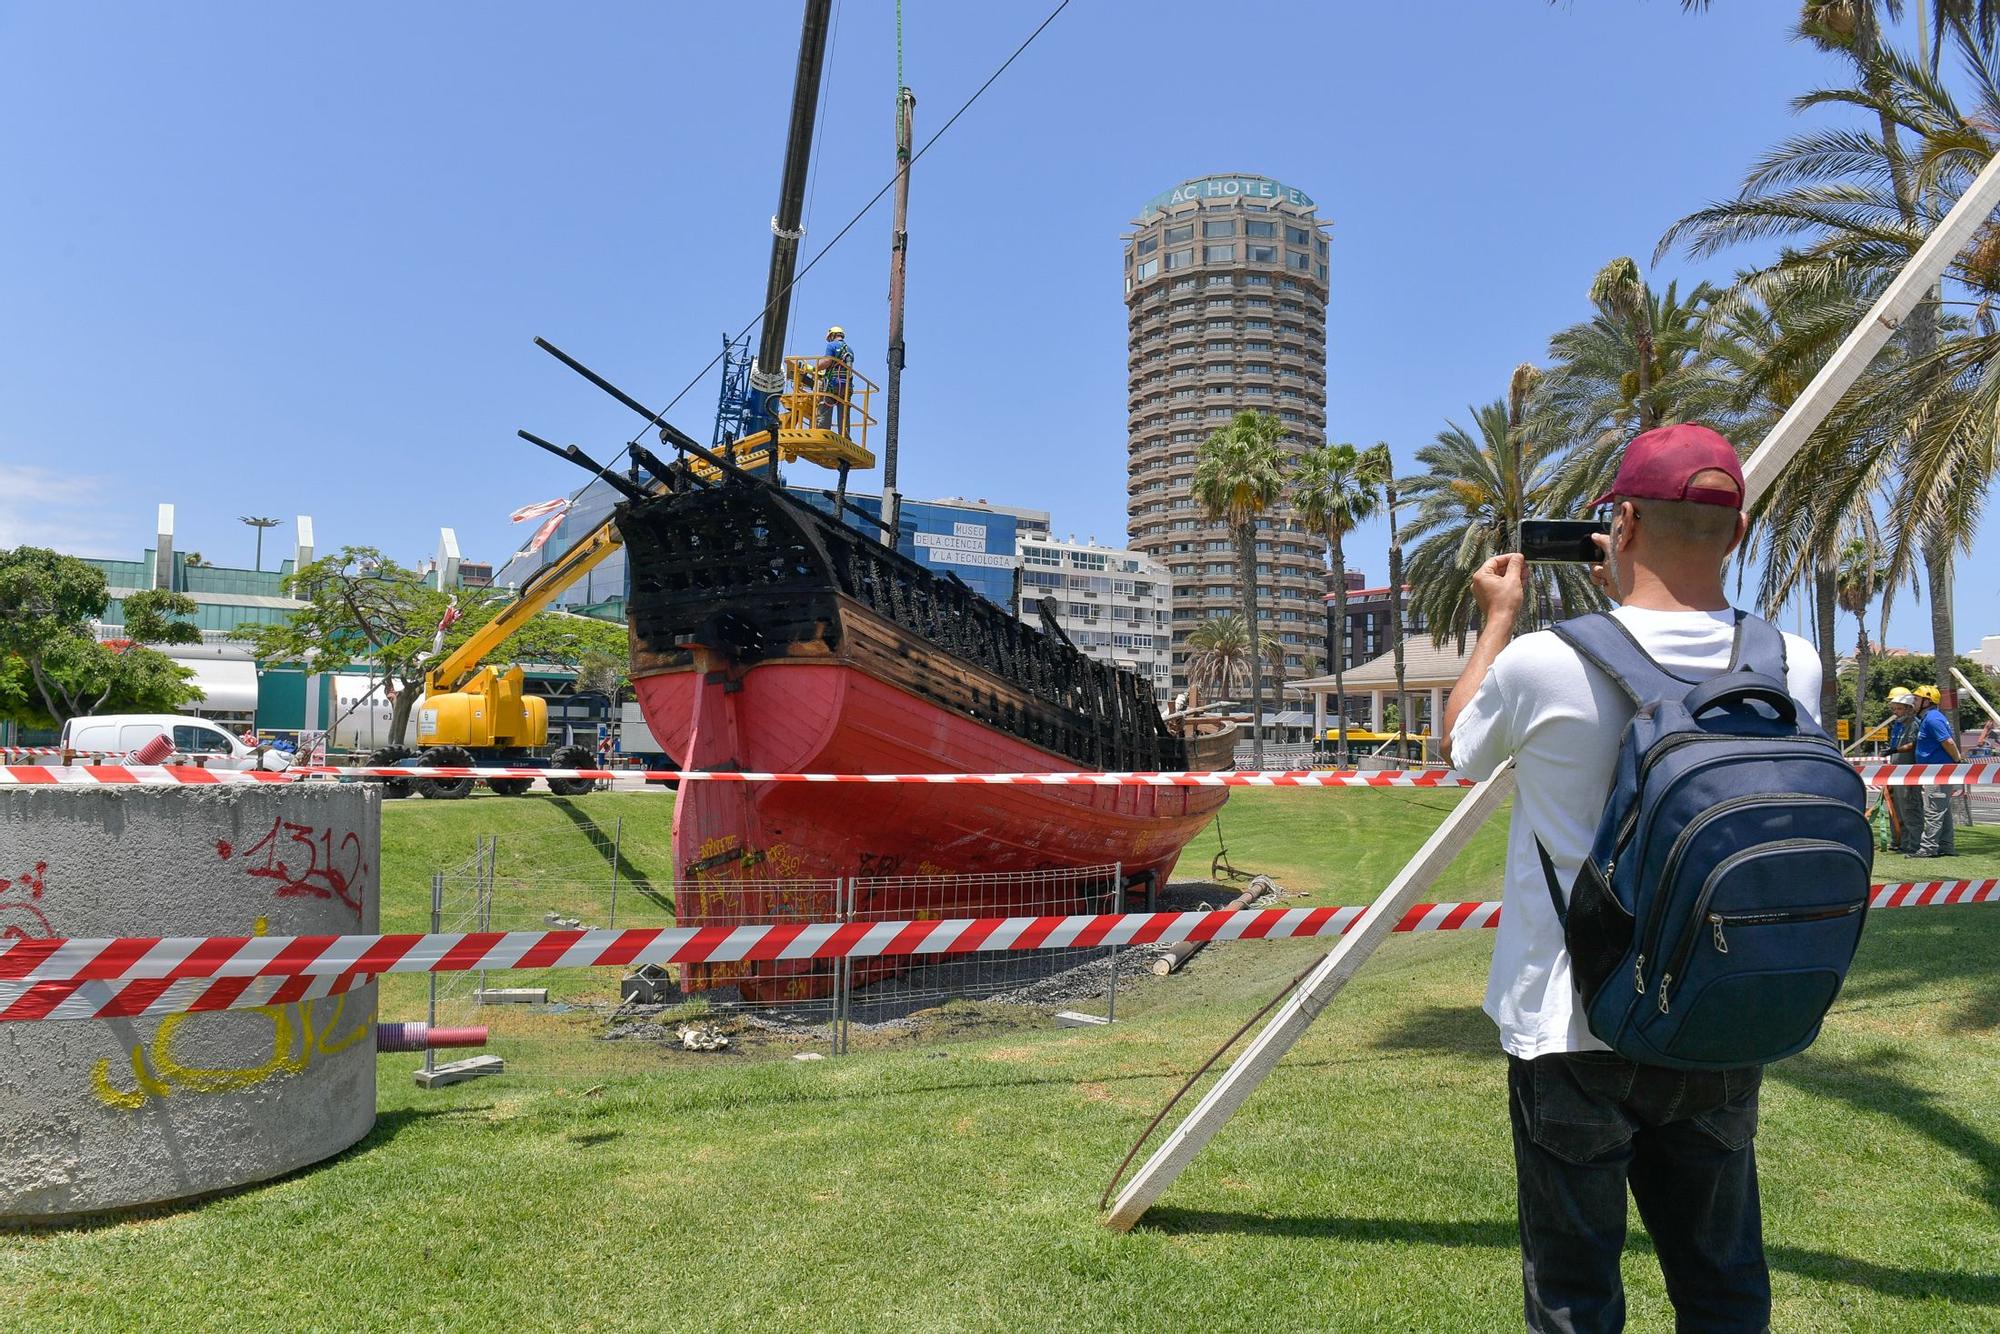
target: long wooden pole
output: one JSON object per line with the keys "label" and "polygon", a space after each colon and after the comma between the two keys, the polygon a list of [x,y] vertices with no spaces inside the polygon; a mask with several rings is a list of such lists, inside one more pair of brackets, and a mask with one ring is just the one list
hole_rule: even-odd
{"label": "long wooden pole", "polygon": [[[1421,901],[1437,877],[1512,791],[1514,776],[1508,763],[1466,796],[1328,956],[1321,963],[1126,1186],[1104,1222],[1114,1230],[1129,1231],[1269,1073],[1413,904]],[[1744,468],[1747,505],[1766,491],[1977,230],[2000,205],[2000,157],[1993,158],[1754,452]]]}

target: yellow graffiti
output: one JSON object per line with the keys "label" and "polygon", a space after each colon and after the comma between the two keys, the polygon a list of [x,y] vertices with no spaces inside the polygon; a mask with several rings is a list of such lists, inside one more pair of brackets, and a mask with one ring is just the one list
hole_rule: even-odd
{"label": "yellow graffiti", "polygon": [[243,1067],[203,1067],[184,1064],[174,1056],[174,1036],[193,1015],[184,1013],[163,1017],[150,1043],[134,1045],[128,1054],[136,1088],[118,1089],[110,1079],[110,1058],[99,1059],[92,1071],[92,1091],[103,1106],[132,1111],[177,1092],[210,1095],[243,1090],[280,1076],[303,1072],[317,1057],[337,1055],[363,1039],[375,1020],[373,1009],[337,1038],[332,1035],[341,1026],[347,995],[334,996],[332,1011],[324,1028],[315,1030],[310,1001],[259,1007],[243,1012],[260,1015],[272,1023],[271,1056],[260,1064]]}
{"label": "yellow graffiti", "polygon": [[697,852],[696,859],[704,861],[735,849],[740,844],[740,835],[731,834],[709,838],[702,843]]}
{"label": "yellow graffiti", "polygon": [[[336,995],[326,1028],[316,1033],[311,1014],[312,1001],[256,1007],[239,1013],[261,1014],[273,1024],[272,1056],[260,1065],[240,1068],[211,1068],[184,1066],[172,1056],[173,1036],[193,1014],[175,1013],[161,1019],[150,1044],[150,1069],[148,1065],[148,1044],[133,1045],[128,1054],[136,1089],[119,1090],[110,1080],[110,1058],[99,1059],[92,1071],[92,1090],[102,1105],[116,1109],[137,1110],[153,1098],[165,1099],[178,1090],[200,1094],[225,1093],[252,1087],[268,1079],[305,1070],[317,1056],[331,1056],[350,1048],[367,1034],[375,1021],[374,1009],[338,1040],[329,1036],[341,1023],[347,994]],[[253,922],[253,935],[260,937],[268,932],[268,918],[259,915]]]}
{"label": "yellow graffiti", "polygon": [[[202,1095],[239,1091],[278,1076],[302,1072],[319,1056],[332,1056],[350,1048],[367,1035],[376,1017],[373,1009],[340,1038],[330,1036],[341,1025],[347,994],[336,996],[326,1027],[316,1033],[309,1001],[257,1007],[241,1012],[259,1014],[273,1023],[271,1057],[256,1067],[212,1068],[184,1065],[173,1056],[174,1035],[194,1015],[184,1012],[163,1017],[150,1043],[133,1045],[128,1054],[136,1088],[122,1091],[110,1081],[110,1058],[99,1059],[92,1071],[92,1090],[103,1106],[136,1111],[153,1098],[165,1099],[178,1090]],[[261,937],[268,932],[268,918],[259,915],[253,922],[253,935]]]}
{"label": "yellow graffiti", "polygon": [[767,848],[766,857],[768,863],[779,878],[788,879],[801,878],[800,873],[803,867],[803,859],[800,853],[788,844],[778,843]]}

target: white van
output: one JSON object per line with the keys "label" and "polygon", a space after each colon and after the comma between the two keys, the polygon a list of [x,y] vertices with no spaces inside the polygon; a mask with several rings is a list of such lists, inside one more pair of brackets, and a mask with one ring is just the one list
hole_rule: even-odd
{"label": "white van", "polygon": [[64,724],[59,745],[67,751],[121,755],[134,751],[162,733],[168,736],[176,752],[175,763],[193,763],[199,758],[207,767],[234,770],[282,771],[291,765],[290,756],[247,745],[219,724],[181,714],[111,715],[74,718]]}

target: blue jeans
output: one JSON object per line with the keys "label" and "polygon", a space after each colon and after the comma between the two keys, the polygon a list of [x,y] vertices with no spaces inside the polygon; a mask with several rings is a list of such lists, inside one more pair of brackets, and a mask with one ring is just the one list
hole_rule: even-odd
{"label": "blue jeans", "polygon": [[1625,1325],[1625,1304],[1619,1265],[1626,1233],[1628,1184],[1658,1256],[1680,1330],[1764,1330],[1770,1321],[1770,1287],[1763,1249],[1754,1146],[1761,1068],[1690,1072],[1636,1064],[1607,1052],[1553,1054],[1530,1061],[1509,1057],[1509,1100],[1514,1139],[1527,1327],[1536,1331],[1616,1331]]}

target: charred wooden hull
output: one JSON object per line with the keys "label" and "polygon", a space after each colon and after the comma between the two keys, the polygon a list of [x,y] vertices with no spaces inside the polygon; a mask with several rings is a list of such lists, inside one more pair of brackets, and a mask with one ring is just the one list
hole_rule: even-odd
{"label": "charred wooden hull", "polygon": [[[1171,770],[1188,766],[1188,743],[1168,733],[1145,681],[1084,657],[959,586],[768,487],[738,483],[635,502],[617,518],[631,561],[630,613],[635,691],[654,737],[687,768],[795,772],[1030,772],[1077,769]],[[984,915],[1027,906],[1005,874],[1119,863],[1128,883],[1164,874],[1224,801],[1226,788],[687,784],[677,799],[673,836],[681,922],[718,925],[753,914],[821,921],[835,907],[798,882],[833,878],[995,875],[985,886],[960,885],[951,903],[889,883],[864,888],[855,909],[867,914]],[[690,988],[735,985],[767,999],[816,994],[826,982],[805,963],[691,968]],[[746,904],[744,881],[770,887]],[[1203,744],[1205,762],[1228,742]]]}

